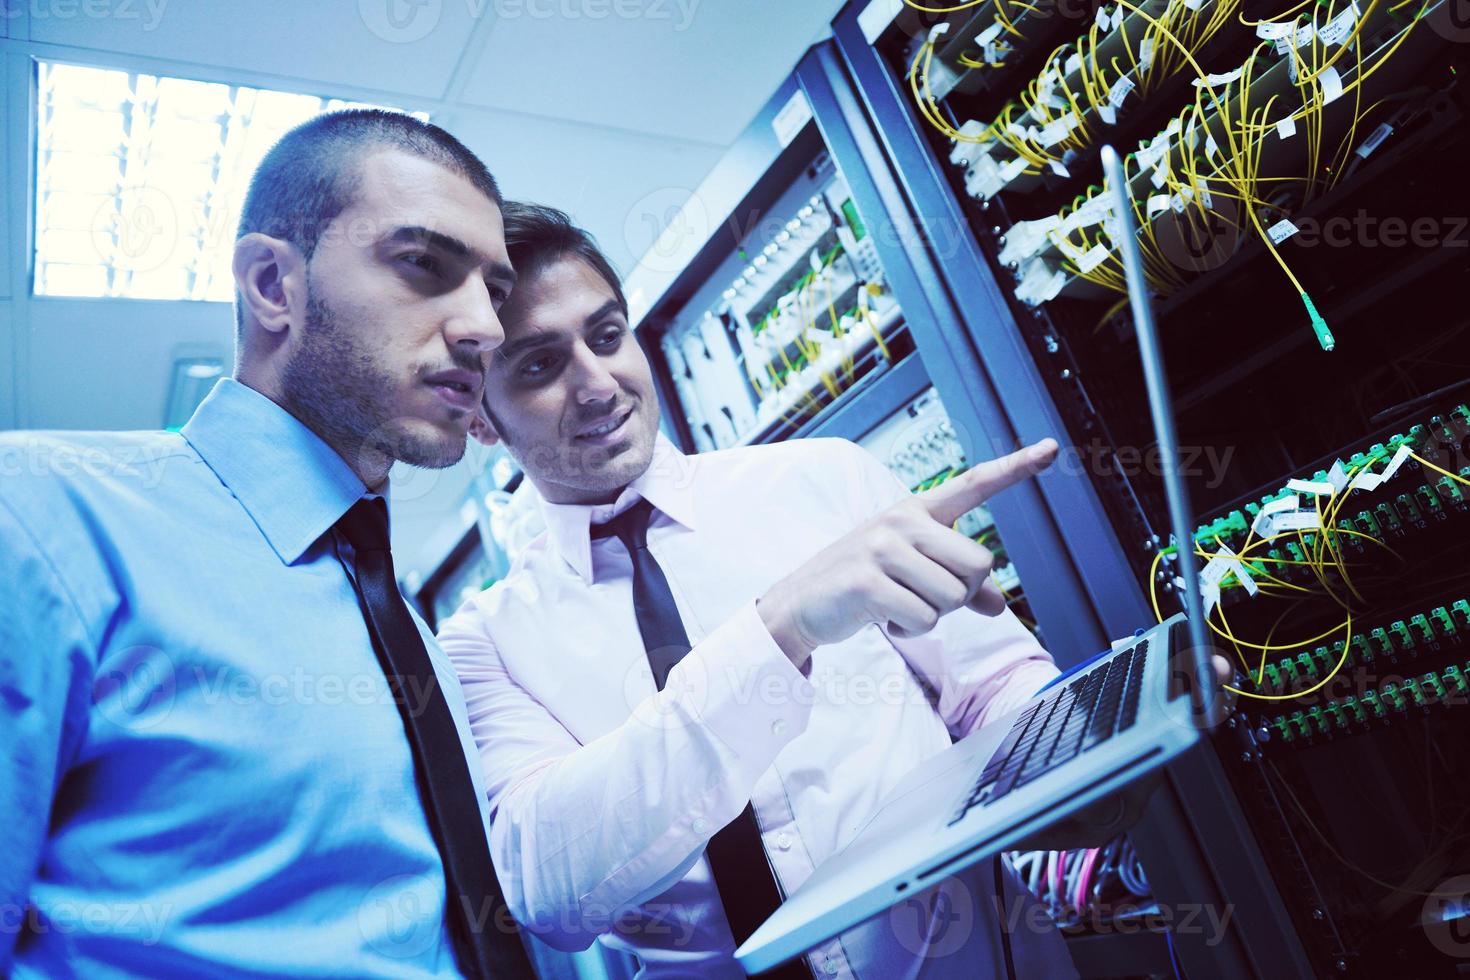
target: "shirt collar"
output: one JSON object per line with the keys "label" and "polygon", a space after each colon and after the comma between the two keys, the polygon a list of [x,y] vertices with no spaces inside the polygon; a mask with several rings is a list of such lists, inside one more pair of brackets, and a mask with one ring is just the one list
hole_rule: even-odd
{"label": "shirt collar", "polygon": [[283,562],[292,564],[367,491],[363,483],[343,458],[314,432],[271,399],[232,378],[220,379],[182,428],[182,435],[239,501]]}
{"label": "shirt collar", "polygon": [[537,496],[547,528],[549,540],[557,552],[586,584],[593,583],[590,541],[590,524],[606,522],[641,499],[647,499],[656,509],[687,529],[695,530],[695,506],[692,483],[695,457],[684,454],[659,431],[656,438],[653,456],[648,468],[625,488],[613,503],[599,505],[553,504]]}

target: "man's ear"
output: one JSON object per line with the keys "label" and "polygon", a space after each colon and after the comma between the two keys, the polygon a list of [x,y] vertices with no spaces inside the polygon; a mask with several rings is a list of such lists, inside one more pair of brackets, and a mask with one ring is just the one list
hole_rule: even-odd
{"label": "man's ear", "polygon": [[269,333],[281,334],[290,325],[293,303],[304,309],[306,286],[306,264],[299,250],[290,242],[257,232],[246,234],[236,242],[233,255],[232,270],[241,301],[253,320]]}
{"label": "man's ear", "polygon": [[493,447],[501,442],[501,438],[494,426],[489,420],[483,406],[477,410],[469,428],[469,434],[484,446]]}

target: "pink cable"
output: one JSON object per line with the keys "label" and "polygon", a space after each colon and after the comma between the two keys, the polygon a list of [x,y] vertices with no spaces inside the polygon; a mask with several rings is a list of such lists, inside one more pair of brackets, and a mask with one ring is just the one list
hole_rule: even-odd
{"label": "pink cable", "polygon": [[1068,851],[1064,851],[1052,852],[1051,878],[1050,891],[1057,901],[1065,901],[1063,886],[1063,871]]}
{"label": "pink cable", "polygon": [[1085,901],[1093,872],[1101,852],[1101,848],[1091,848],[1086,851],[1080,864],[1077,883],[1073,897],[1073,906],[1080,912],[1085,906]]}

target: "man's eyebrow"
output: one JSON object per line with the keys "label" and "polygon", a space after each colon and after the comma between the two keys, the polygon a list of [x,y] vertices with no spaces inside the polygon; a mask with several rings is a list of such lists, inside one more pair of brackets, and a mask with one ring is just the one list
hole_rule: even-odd
{"label": "man's eyebrow", "polygon": [[622,304],[615,298],[609,300],[584,319],[584,326],[595,326],[613,312],[625,313]]}
{"label": "man's eyebrow", "polygon": [[509,360],[517,354],[525,350],[556,344],[564,338],[561,334],[550,332],[539,332],[529,336],[506,342],[493,352],[497,360]]}
{"label": "man's eyebrow", "polygon": [[421,226],[404,226],[398,228],[388,237],[388,241],[432,246],[459,259],[470,260],[489,269],[491,275],[508,288],[514,285],[516,278],[515,270],[507,263],[487,259],[466,243],[452,236]]}

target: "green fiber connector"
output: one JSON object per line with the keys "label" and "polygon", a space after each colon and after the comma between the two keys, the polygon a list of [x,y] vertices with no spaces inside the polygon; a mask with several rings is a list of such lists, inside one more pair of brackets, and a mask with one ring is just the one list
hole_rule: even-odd
{"label": "green fiber connector", "polygon": [[1454,602],[1451,607],[1451,613],[1457,627],[1461,629],[1470,629],[1470,601],[1462,599]]}
{"label": "green fiber connector", "polygon": [[1307,710],[1307,724],[1317,732],[1325,734],[1329,731],[1327,720],[1320,707],[1314,705]]}
{"label": "green fiber connector", "polygon": [[1422,520],[1423,516],[1411,496],[1406,492],[1395,497],[1396,510],[1401,516],[1405,523],[1413,524]]}
{"label": "green fiber connector", "polygon": [[1422,485],[1415,492],[1421,511],[1427,515],[1437,514],[1442,510],[1438,496],[1434,489],[1428,485]]}
{"label": "green fiber connector", "polygon": [[1421,689],[1429,700],[1434,701],[1444,700],[1445,694],[1445,687],[1439,675],[1433,672],[1425,674],[1420,680]]}
{"label": "green fiber connector", "polygon": [[1334,728],[1347,728],[1347,719],[1344,718],[1342,707],[1335,701],[1330,701],[1325,707],[1326,712],[1331,721]]}
{"label": "green fiber connector", "polygon": [[1470,405],[1462,404],[1453,409],[1450,413],[1451,416],[1457,417],[1463,426],[1470,427]]}
{"label": "green fiber connector", "polygon": [[1405,711],[1407,706],[1403,693],[1395,683],[1389,682],[1379,692],[1380,698],[1395,710],[1401,712]]}
{"label": "green fiber connector", "polygon": [[1302,736],[1309,736],[1310,732],[1303,712],[1299,710],[1292,713],[1289,719],[1289,721],[1296,733]]}
{"label": "green fiber connector", "polygon": [[1303,652],[1294,659],[1302,674],[1311,679],[1315,679],[1317,675],[1317,665],[1314,659],[1310,653]]}
{"label": "green fiber connector", "polygon": [[1416,644],[1426,644],[1432,641],[1434,637],[1434,631],[1427,617],[1423,614],[1414,614],[1409,621],[1409,627]]}
{"label": "green fiber connector", "polygon": [[1443,670],[1443,679],[1446,690],[1462,696],[1467,693],[1467,684],[1465,676],[1456,665],[1451,665]]}
{"label": "green fiber connector", "polygon": [[1355,722],[1362,723],[1366,720],[1363,708],[1354,695],[1348,695],[1343,702],[1344,709],[1351,717]]}
{"label": "green fiber connector", "polygon": [[1449,637],[1455,634],[1455,626],[1449,612],[1445,607],[1441,606],[1431,610],[1430,617],[1436,635],[1442,637]]}
{"label": "green fiber connector", "polygon": [[1317,310],[1310,297],[1306,292],[1302,292],[1300,296],[1309,315],[1312,328],[1323,350],[1331,352],[1335,347],[1335,339],[1325,321]]}
{"label": "green fiber connector", "polygon": [[1412,649],[1414,645],[1413,639],[1404,621],[1398,620],[1391,624],[1389,629],[1393,636],[1396,649],[1400,652],[1406,652]]}
{"label": "green fiber connector", "polygon": [[1393,653],[1393,647],[1386,630],[1382,627],[1376,627],[1371,630],[1370,634],[1373,640],[1377,655],[1387,655]]}
{"label": "green fiber connector", "polygon": [[1382,537],[1382,530],[1370,510],[1364,510],[1359,512],[1357,519],[1359,525],[1359,529],[1375,537]]}
{"label": "green fiber connector", "polygon": [[1463,503],[1463,496],[1457,483],[1456,483],[1447,476],[1440,478],[1435,485],[1438,496],[1448,504],[1455,505]]}
{"label": "green fiber connector", "polygon": [[1299,665],[1295,659],[1288,659],[1281,662],[1280,667],[1284,674],[1293,682],[1299,680]]}
{"label": "green fiber connector", "polygon": [[1352,641],[1356,656],[1361,663],[1371,663],[1374,657],[1374,651],[1365,634],[1358,633],[1353,636]]}
{"label": "green fiber connector", "polygon": [[1280,672],[1278,668],[1275,664],[1265,664],[1263,675],[1268,690],[1279,690],[1282,686],[1282,681]]}
{"label": "green fiber connector", "polygon": [[1362,706],[1375,717],[1383,717],[1386,712],[1383,704],[1377,691],[1366,691],[1361,699]]}
{"label": "green fiber connector", "polygon": [[1397,530],[1401,528],[1401,523],[1393,508],[1386,502],[1378,504],[1375,508],[1375,512],[1382,527],[1391,530]]}
{"label": "green fiber connector", "polygon": [[1407,692],[1409,701],[1418,706],[1423,706],[1426,702],[1426,698],[1424,693],[1421,688],[1419,680],[1409,677],[1403,682],[1401,690]]}
{"label": "green fiber connector", "polygon": [[1291,741],[1294,735],[1287,718],[1282,714],[1271,720],[1271,725],[1276,731],[1278,737],[1287,742]]}

